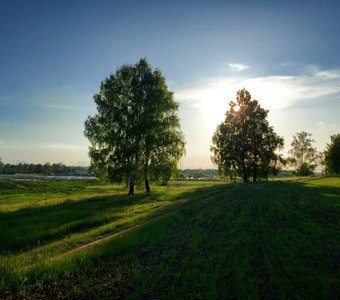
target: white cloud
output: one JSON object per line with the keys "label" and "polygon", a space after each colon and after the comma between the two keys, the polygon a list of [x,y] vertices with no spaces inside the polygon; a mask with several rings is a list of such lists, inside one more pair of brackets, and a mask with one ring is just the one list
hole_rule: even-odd
{"label": "white cloud", "polygon": [[216,117],[221,121],[225,112],[228,108],[229,101],[235,99],[237,90],[245,88],[249,91],[254,99],[258,99],[261,105],[266,109],[272,110],[286,108],[300,101],[306,101],[316,98],[330,95],[340,93],[340,87],[339,83],[340,75],[340,69],[330,70],[319,70],[313,67],[313,70],[307,74],[291,76],[274,76],[243,78],[238,77],[232,78],[228,77],[210,78],[189,86],[175,89],[175,96],[179,101],[188,105],[202,110],[209,119],[216,120]]}
{"label": "white cloud", "polygon": [[76,110],[88,108],[84,104],[84,99],[88,99],[90,103],[93,93],[93,92],[89,90],[82,87],[73,86],[69,85],[61,85],[63,86],[58,86],[46,88],[42,88],[41,90],[36,90],[34,94],[31,97],[31,101],[36,105],[40,107],[53,109],[66,110]]}
{"label": "white cloud", "polygon": [[88,148],[84,146],[74,145],[67,144],[55,143],[51,143],[46,146],[46,148],[54,149],[65,150],[84,150]]}
{"label": "white cloud", "polygon": [[325,127],[325,123],[322,121],[320,121],[315,125],[319,128],[324,128]]}
{"label": "white cloud", "polygon": [[244,64],[230,63],[229,62],[228,67],[233,71],[237,71],[239,72],[250,68],[250,66]]}
{"label": "white cloud", "polygon": [[0,145],[4,145],[4,141],[2,140],[0,140]]}
{"label": "white cloud", "polygon": [[[225,113],[229,107],[228,104],[231,100],[235,100],[237,90],[245,88],[251,93],[253,99],[257,99],[263,108],[270,110],[269,118],[276,131],[286,139],[288,149],[290,140],[294,132],[302,130],[313,133],[313,137],[317,142],[317,147],[321,150],[328,141],[330,135],[339,132],[340,125],[338,121],[334,121],[334,107],[328,107],[324,100],[330,97],[340,99],[340,69],[326,70],[321,70],[314,66],[301,69],[301,73],[289,76],[285,75],[256,76],[248,77],[242,73],[236,73],[227,77],[207,78],[191,85],[172,87],[175,93],[175,97],[180,103],[180,113],[182,128],[187,140],[187,156],[182,160],[183,166],[190,167],[200,166],[205,167],[212,166],[209,158],[210,154],[209,148],[211,143],[211,137],[216,127],[225,117]],[[308,107],[309,100],[314,100],[312,104],[321,103],[320,110],[302,110],[301,107]],[[288,111],[282,109],[295,106],[301,108]],[[328,120],[326,110],[332,111],[332,117]],[[302,102],[304,105],[296,105]]]}
{"label": "white cloud", "polygon": [[40,105],[41,107],[54,109],[69,110],[76,110],[76,107],[72,106],[65,105],[53,104],[51,103],[49,104],[44,103]]}
{"label": "white cloud", "polygon": [[[187,141],[187,155],[182,161],[184,167],[214,167],[209,159],[210,153],[211,137],[218,124],[223,121],[230,101],[235,100],[237,90],[245,88],[250,92],[253,98],[258,100],[263,108],[270,110],[269,118],[271,123],[280,135],[289,141],[294,132],[301,130],[313,132],[313,138],[318,142],[318,146],[321,150],[329,139],[329,135],[338,132],[340,124],[328,124],[329,120],[325,119],[317,114],[307,116],[303,110],[288,113],[281,109],[293,106],[302,101],[308,104],[308,100],[319,99],[321,103],[324,96],[340,95],[339,81],[340,77],[340,69],[334,70],[320,70],[314,68],[306,73],[305,69],[303,74],[291,76],[263,76],[247,78],[239,75],[226,77],[208,78],[188,86],[174,87],[175,97],[181,104],[180,109],[181,124]],[[286,147],[290,147],[288,141]]]}
{"label": "white cloud", "polygon": [[336,132],[340,125],[340,123],[336,122],[338,123],[331,122],[333,123],[320,121],[316,123],[316,126],[317,130],[321,130],[334,131],[334,133]]}

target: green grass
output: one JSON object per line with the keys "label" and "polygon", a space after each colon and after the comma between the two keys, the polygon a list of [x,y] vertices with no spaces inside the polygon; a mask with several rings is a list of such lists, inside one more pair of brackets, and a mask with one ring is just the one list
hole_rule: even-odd
{"label": "green grass", "polygon": [[[3,297],[46,298],[121,298],[138,299],[181,298],[198,299],[244,298],[257,299],[266,298],[285,299],[290,298],[335,299],[340,296],[340,178],[331,177],[276,181],[251,184],[221,184],[217,182],[203,183],[174,183],[167,187],[155,188],[149,197],[141,193],[132,197],[124,196],[118,187],[98,186],[92,189],[90,184],[67,195],[55,197],[60,201],[52,204],[40,197],[32,208],[28,204],[23,208],[14,200],[15,209],[5,200],[0,200],[6,208],[0,213],[1,239],[0,273],[2,273],[0,286]],[[141,226],[78,251],[68,252],[75,247],[137,224]],[[91,191],[99,188],[105,196],[91,196]],[[20,194],[13,194],[13,200]]]}
{"label": "green grass", "polygon": [[96,180],[62,180],[58,181],[48,180],[18,181],[4,180],[0,180],[0,213],[10,211],[14,211],[25,208],[30,208],[38,206],[55,205],[64,202],[66,199],[71,200],[81,199],[83,197],[104,195],[107,194],[112,194],[112,192],[123,192],[122,186],[102,185]]}

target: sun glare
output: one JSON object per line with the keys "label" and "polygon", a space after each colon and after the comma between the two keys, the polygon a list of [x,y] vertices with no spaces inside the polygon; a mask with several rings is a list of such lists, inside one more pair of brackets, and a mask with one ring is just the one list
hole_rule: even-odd
{"label": "sun glare", "polygon": [[[176,91],[177,98],[182,102],[197,109],[203,113],[205,117],[201,116],[200,122],[204,121],[205,127],[209,132],[215,130],[217,125],[225,119],[226,111],[231,108],[227,105],[231,101],[236,102],[236,92],[240,89],[245,88],[251,93],[252,99],[258,100],[262,108],[272,111],[288,107],[295,101],[308,97],[310,98],[316,95],[320,95],[320,89],[325,94],[330,92],[322,85],[315,90],[311,87],[315,84],[315,76],[306,77],[282,76],[269,76],[267,77],[243,78],[211,78],[188,87]],[[239,107],[234,106],[234,111],[239,112]]]}

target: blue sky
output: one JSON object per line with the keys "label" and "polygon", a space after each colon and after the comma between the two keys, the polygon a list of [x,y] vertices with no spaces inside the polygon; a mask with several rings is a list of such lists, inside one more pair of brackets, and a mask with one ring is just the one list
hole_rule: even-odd
{"label": "blue sky", "polygon": [[269,119],[278,134],[285,137],[286,152],[294,133],[302,130],[312,133],[319,150],[323,150],[331,134],[340,133],[340,1],[330,1],[139,1],[21,1],[2,1],[0,12],[0,156],[4,162],[43,162],[88,163],[87,141],[83,135],[83,124],[87,116],[95,114],[95,107],[92,97],[98,90],[101,81],[124,63],[134,64],[142,57],[146,57],[152,66],[161,70],[180,105],[179,113],[183,130],[187,141],[187,156],[180,162],[183,168],[211,167],[209,147],[214,130],[223,119],[229,101],[235,98],[237,89],[245,87],[265,108],[270,110]]}

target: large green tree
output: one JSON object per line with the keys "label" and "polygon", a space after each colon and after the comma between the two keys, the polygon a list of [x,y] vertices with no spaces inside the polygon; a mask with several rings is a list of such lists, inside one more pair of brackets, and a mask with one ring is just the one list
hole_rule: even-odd
{"label": "large green tree", "polygon": [[281,161],[281,156],[275,153],[276,150],[282,148],[284,143],[283,139],[276,134],[267,119],[268,111],[261,107],[257,100],[252,100],[250,93],[245,89],[237,91],[236,102],[232,101],[229,104],[230,108],[226,113],[225,121],[218,126],[213,136],[211,150],[213,152],[212,161],[218,165],[219,171],[222,176],[231,176],[229,177],[241,176],[246,183],[252,177],[254,182],[259,179],[267,179],[270,174],[276,172],[278,162]]}
{"label": "large green tree", "polygon": [[163,183],[168,181],[180,158],[184,152],[184,137],[180,129],[180,121],[177,115],[179,105],[174,100],[173,93],[169,91],[164,78],[160,70],[151,68],[146,59],[141,59],[136,65],[124,65],[102,82],[99,93],[94,95],[94,100],[97,106],[97,112],[93,117],[89,116],[85,123],[85,135],[90,141],[89,155],[91,159],[91,167],[95,174],[108,179],[112,182],[124,182],[130,185],[129,193],[133,194],[135,183],[140,184],[144,181],[146,192],[150,191],[149,180],[159,181]]}
{"label": "large green tree", "polygon": [[336,134],[338,135],[333,135],[329,138],[331,138],[331,143],[326,145],[326,148],[324,152],[324,163],[326,170],[327,173],[332,174],[340,174],[340,134]]}
{"label": "large green tree", "polygon": [[293,136],[293,140],[291,143],[291,148],[288,153],[289,153],[288,162],[293,168],[293,174],[300,176],[306,176],[313,175],[314,171],[318,164],[320,160],[320,154],[314,146],[313,148],[313,143],[315,142],[312,138],[312,134],[302,131],[297,133]]}

